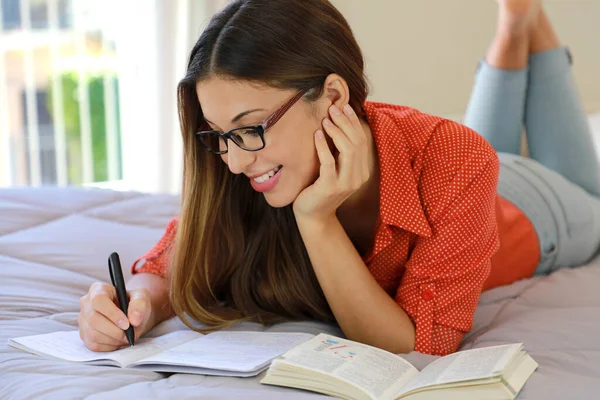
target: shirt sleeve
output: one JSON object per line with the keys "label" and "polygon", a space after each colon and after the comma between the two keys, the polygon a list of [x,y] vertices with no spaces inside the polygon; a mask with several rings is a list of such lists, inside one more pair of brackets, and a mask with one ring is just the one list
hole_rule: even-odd
{"label": "shirt sleeve", "polygon": [[[412,319],[416,329],[415,350],[427,354],[444,355],[457,351],[464,334],[470,330],[482,287],[491,270],[491,258],[499,246],[495,207],[497,195],[496,189],[499,170],[499,162],[496,154],[491,148],[461,161],[450,175],[429,180],[430,188],[423,199],[432,229],[432,236],[417,238],[395,297],[396,301]],[[429,161],[440,165],[440,157],[435,156]]]}
{"label": "shirt sleeve", "polygon": [[142,273],[149,273],[161,276],[162,278],[166,277],[170,263],[170,259],[171,251],[173,247],[176,235],[178,222],[178,217],[174,217],[168,224],[162,237],[147,253],[135,260],[131,268],[131,274]]}

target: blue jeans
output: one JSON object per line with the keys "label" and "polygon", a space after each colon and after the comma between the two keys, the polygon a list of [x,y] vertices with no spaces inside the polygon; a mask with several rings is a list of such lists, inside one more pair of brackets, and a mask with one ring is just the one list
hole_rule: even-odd
{"label": "blue jeans", "polygon": [[[571,70],[572,58],[567,48],[559,48],[530,55],[528,67],[521,70],[499,70],[481,61],[465,118],[465,124],[485,137],[498,153],[501,163],[498,190],[499,195],[519,207],[531,221],[537,233],[541,252],[536,274],[548,274],[559,268],[580,266],[594,256],[600,246],[600,168],[590,126],[582,105]],[[530,158],[521,157],[521,135],[523,123],[526,130]]]}

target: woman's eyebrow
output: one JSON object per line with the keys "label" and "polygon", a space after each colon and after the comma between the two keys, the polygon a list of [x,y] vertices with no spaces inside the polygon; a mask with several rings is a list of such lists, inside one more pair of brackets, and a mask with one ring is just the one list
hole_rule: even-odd
{"label": "woman's eyebrow", "polygon": [[[260,109],[255,109],[249,110],[242,112],[236,116],[231,120],[231,123],[235,123],[245,116],[251,113],[259,111],[266,111],[266,109],[262,108],[258,108]],[[209,123],[213,125],[217,125],[205,117],[204,119]]]}

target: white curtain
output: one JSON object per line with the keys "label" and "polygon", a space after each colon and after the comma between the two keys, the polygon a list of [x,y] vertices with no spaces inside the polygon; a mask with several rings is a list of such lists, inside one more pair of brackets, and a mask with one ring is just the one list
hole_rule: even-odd
{"label": "white curtain", "polygon": [[123,178],[126,189],[157,193],[179,193],[181,188],[182,166],[182,145],[176,105],[176,86],[185,73],[189,52],[212,16],[227,1],[219,0],[132,0],[123,2],[127,8],[122,21],[114,21],[126,29],[131,29],[132,35],[121,35],[124,39],[117,44],[117,52],[121,60],[120,73],[120,98]]}

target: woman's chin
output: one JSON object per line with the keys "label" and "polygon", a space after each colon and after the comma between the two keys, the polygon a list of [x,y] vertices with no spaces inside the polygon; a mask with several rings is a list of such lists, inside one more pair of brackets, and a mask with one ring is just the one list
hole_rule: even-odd
{"label": "woman's chin", "polygon": [[270,206],[274,208],[282,208],[292,204],[296,197],[297,196],[292,197],[288,195],[286,196],[278,194],[272,193],[266,192],[268,193],[264,193],[265,199]]}

